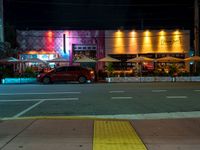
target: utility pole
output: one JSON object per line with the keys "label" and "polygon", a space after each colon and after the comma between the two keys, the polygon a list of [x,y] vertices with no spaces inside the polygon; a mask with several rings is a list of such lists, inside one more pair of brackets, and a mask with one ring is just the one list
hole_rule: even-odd
{"label": "utility pole", "polygon": [[194,41],[195,55],[199,55],[199,5],[198,0],[195,0],[194,5],[195,10],[194,14],[195,12],[194,17],[194,37],[195,35],[194,39],[195,37]]}
{"label": "utility pole", "polygon": [[3,19],[4,21],[3,16],[3,0],[0,0],[0,42],[4,42],[4,26]]}

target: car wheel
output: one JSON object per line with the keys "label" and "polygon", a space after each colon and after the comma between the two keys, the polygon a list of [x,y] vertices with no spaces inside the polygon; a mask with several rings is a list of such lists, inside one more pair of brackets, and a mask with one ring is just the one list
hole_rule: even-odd
{"label": "car wheel", "polygon": [[43,79],[43,83],[46,84],[52,83],[51,82],[51,81],[50,77],[44,77]]}
{"label": "car wheel", "polygon": [[81,83],[85,83],[86,81],[86,77],[82,76],[80,76],[78,80],[80,84]]}

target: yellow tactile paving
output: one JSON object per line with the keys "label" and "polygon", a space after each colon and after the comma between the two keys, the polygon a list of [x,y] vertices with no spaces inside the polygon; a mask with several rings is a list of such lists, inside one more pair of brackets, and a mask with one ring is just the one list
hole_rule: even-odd
{"label": "yellow tactile paving", "polygon": [[93,146],[93,150],[146,150],[146,148],[131,125],[129,121],[95,121],[94,124],[94,131]]}

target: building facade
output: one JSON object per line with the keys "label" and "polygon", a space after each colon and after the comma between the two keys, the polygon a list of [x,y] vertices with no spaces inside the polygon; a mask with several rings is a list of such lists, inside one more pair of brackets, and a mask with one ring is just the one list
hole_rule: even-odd
{"label": "building facade", "polygon": [[105,32],[106,40],[106,54],[169,54],[185,54],[189,52],[190,46],[190,32],[187,30],[182,31],[178,30],[169,30],[163,31],[165,30],[157,31],[150,31],[146,30],[148,31],[107,31]]}
{"label": "building facade", "polygon": [[122,31],[118,30],[120,31],[105,31],[105,44],[106,52],[105,50],[106,55],[109,55],[113,57],[121,60],[121,63],[115,64],[116,69],[121,67],[119,66],[123,66],[124,69],[131,68],[133,64],[129,63],[126,63],[127,60],[133,58],[137,56],[143,56],[155,59],[167,56],[170,56],[180,58],[184,58],[188,56],[189,55],[190,45],[190,31],[188,30],[156,30],[148,31],[150,30],[143,31],[139,30],[133,31],[127,30],[129,31]]}
{"label": "building facade", "polygon": [[24,51],[28,51],[33,50],[38,51],[55,52],[59,54],[59,57],[64,58],[72,62],[76,59],[82,55],[84,55],[93,58],[100,58],[104,57],[105,53],[105,38],[104,31],[99,31],[95,30],[89,31],[66,31],[62,30],[50,31],[37,31],[34,30],[30,31],[17,31],[17,40],[20,46],[20,49]]}
{"label": "building facade", "polygon": [[[127,60],[133,58],[137,56],[144,56],[152,58],[158,58],[166,56],[171,56],[179,58],[184,58],[189,55],[190,43],[190,31],[186,30],[167,30],[139,31],[141,30],[135,31],[127,30],[123,31],[101,30],[89,30],[85,31],[81,30],[76,31],[72,30],[63,31],[65,30],[43,31],[33,30],[25,31],[21,31],[17,30],[17,40],[20,46],[23,51],[28,51],[32,50],[37,51],[55,52],[61,57],[69,60],[71,65],[75,60],[81,58],[82,56],[86,56],[91,58],[98,59],[103,57],[109,55],[115,58],[120,59],[122,64],[118,63],[119,67],[123,65],[126,69],[129,63],[126,63]],[[49,56],[44,56],[45,61],[53,58],[46,58]]]}

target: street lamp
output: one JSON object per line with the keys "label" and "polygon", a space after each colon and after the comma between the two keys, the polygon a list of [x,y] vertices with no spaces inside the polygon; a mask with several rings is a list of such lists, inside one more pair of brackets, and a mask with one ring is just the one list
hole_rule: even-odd
{"label": "street lamp", "polygon": [[4,21],[3,17],[4,19],[3,14],[3,0],[0,0],[0,42],[4,42],[4,26],[3,19]]}

